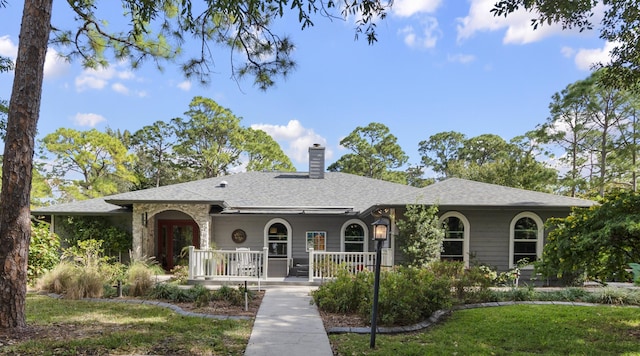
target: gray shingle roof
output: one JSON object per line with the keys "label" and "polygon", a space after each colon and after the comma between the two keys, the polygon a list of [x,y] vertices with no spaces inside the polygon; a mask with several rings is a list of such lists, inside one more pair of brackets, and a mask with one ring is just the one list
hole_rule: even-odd
{"label": "gray shingle roof", "polygon": [[130,210],[124,207],[105,202],[103,198],[96,198],[88,200],[78,201],[45,207],[33,210],[33,214],[54,215],[62,215],[66,214],[81,215],[102,215],[128,213]]}
{"label": "gray shingle roof", "polygon": [[[126,206],[135,203],[200,203],[224,206],[227,210],[289,210],[293,208],[301,210],[314,210],[335,211],[347,209],[357,213],[365,210],[373,205],[389,202],[392,198],[418,192],[419,188],[338,172],[326,172],[323,179],[310,179],[307,173],[253,172],[246,172],[231,175],[118,194],[101,198],[102,204],[89,201],[76,202],[73,206],[66,204],[62,206],[42,208],[35,211],[37,213],[71,213],[83,211],[84,206],[88,209],[101,208],[110,208],[113,204]],[[223,181],[227,182],[226,187],[220,186]]]}
{"label": "gray shingle roof", "polygon": [[[128,206],[135,203],[197,203],[224,206],[227,211],[272,212],[312,211],[329,213],[351,211],[355,213],[362,213],[376,206],[401,206],[415,203],[464,206],[528,206],[551,207],[590,206],[596,202],[566,197],[453,178],[432,185],[421,189],[404,185],[338,172],[326,172],[324,179],[310,179],[306,173],[247,172],[225,176],[124,193],[101,198],[38,209],[33,213],[50,214],[85,213],[90,214],[123,212],[122,206]],[[224,180],[226,186],[220,186]]]}
{"label": "gray shingle roof", "polygon": [[428,205],[435,204],[442,206],[452,205],[459,206],[491,206],[495,207],[502,206],[525,206],[548,207],[587,207],[598,204],[594,201],[551,194],[514,188],[456,178],[450,178],[421,189],[412,203],[419,203]]}

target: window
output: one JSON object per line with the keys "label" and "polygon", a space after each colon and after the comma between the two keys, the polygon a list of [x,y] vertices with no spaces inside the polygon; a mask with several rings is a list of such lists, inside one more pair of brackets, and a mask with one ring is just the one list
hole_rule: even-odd
{"label": "window", "polygon": [[447,212],[442,216],[440,220],[445,231],[445,235],[443,239],[443,249],[441,252],[441,260],[448,261],[457,261],[464,262],[467,267],[469,263],[468,259],[469,251],[469,222],[463,215],[457,212]]}
{"label": "window", "polygon": [[367,240],[368,230],[365,224],[361,221],[356,219],[352,219],[343,224],[341,234],[341,252],[363,252],[367,251]]}
{"label": "window", "polygon": [[282,223],[277,222],[270,225],[268,229],[267,241],[267,245],[269,253],[269,257],[287,257],[288,253],[288,230],[286,226]]}
{"label": "window", "polygon": [[311,247],[316,251],[326,251],[326,232],[322,231],[306,231],[306,247],[307,253]]}
{"label": "window", "polygon": [[527,260],[531,264],[540,258],[542,253],[543,235],[543,221],[535,214],[526,212],[517,215],[513,220],[511,224],[510,263],[511,268],[517,266],[518,262],[522,260]]}

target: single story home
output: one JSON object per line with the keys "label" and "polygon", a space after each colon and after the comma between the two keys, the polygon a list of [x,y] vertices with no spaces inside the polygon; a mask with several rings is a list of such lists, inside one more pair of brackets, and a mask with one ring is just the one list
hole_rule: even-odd
{"label": "single story home", "polygon": [[597,204],[592,201],[453,178],[420,188],[338,172],[325,172],[324,147],[315,145],[309,148],[309,172],[247,172],[131,192],[37,209],[33,214],[50,216],[54,232],[60,219],[76,215],[110,216],[116,224],[129,227],[133,237],[133,255],[139,257],[154,257],[168,271],[180,263],[183,249],[189,249],[189,274],[191,280],[241,277],[280,278],[292,275],[301,275],[313,280],[330,274],[326,266],[320,266],[328,261],[350,265],[354,268],[369,268],[375,255],[375,244],[371,242],[373,222],[383,213],[389,217],[391,232],[384,244],[383,266],[401,263],[403,257],[395,236],[397,232],[396,221],[402,218],[408,204],[438,205],[440,219],[446,228],[442,254],[443,259],[486,264],[500,271],[510,270],[521,258],[540,259],[546,235],[543,222],[548,218],[568,216],[572,207],[587,207]]}

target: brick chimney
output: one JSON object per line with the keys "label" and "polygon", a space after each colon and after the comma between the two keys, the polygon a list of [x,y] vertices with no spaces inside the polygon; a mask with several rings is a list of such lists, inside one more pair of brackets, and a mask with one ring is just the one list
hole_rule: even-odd
{"label": "brick chimney", "polygon": [[325,147],[323,147],[319,144],[313,144],[313,146],[309,148],[309,178],[314,179],[324,179],[325,163]]}

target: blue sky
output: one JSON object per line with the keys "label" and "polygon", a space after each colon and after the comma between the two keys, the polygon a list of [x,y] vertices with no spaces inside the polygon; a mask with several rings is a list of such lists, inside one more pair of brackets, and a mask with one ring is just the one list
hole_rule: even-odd
{"label": "blue sky", "polygon": [[[308,171],[307,150],[313,142],[327,146],[327,166],[347,152],[339,146],[339,141],[357,127],[377,121],[388,126],[410,158],[409,164],[419,164],[418,143],[436,133],[444,131],[459,131],[470,137],[486,133],[497,134],[507,140],[534,128],[546,120],[551,96],[569,84],[588,77],[592,62],[607,61],[610,45],[599,39],[596,32],[562,31],[559,26],[546,26],[534,32],[530,27],[531,14],[518,13],[506,19],[493,17],[489,12],[496,0],[445,1],[441,0],[396,0],[388,18],[378,24],[379,42],[369,46],[364,38],[354,42],[354,22],[316,18],[314,27],[301,31],[298,22],[286,20],[276,21],[277,31],[290,36],[296,45],[294,56],[298,69],[264,93],[253,86],[251,80],[233,81],[229,67],[230,55],[226,49],[214,48],[216,61],[211,84],[204,86],[186,81],[177,67],[169,63],[161,73],[150,62],[134,72],[125,64],[114,62],[107,70],[85,70],[77,63],[66,63],[55,56],[55,49],[50,48],[45,66],[45,76],[39,130],[39,138],[63,126],[85,131],[93,127],[135,131],[158,120],[168,121],[175,117],[183,117],[193,96],[210,97],[242,119],[242,125],[261,128],[273,136],[300,171]],[[8,8],[0,8],[0,54],[15,58],[23,2],[9,0]],[[9,99],[13,77],[12,73],[0,74],[0,98]],[[54,2],[54,25],[70,18],[64,2]]]}

